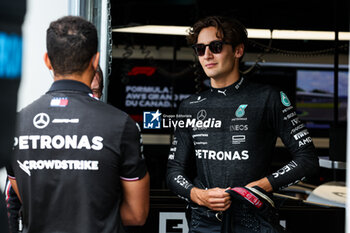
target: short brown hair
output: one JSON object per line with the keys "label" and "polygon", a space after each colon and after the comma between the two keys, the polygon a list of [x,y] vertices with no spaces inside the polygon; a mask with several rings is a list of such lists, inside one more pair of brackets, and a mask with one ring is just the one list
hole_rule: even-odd
{"label": "short brown hair", "polygon": [[237,45],[242,44],[246,45],[248,40],[247,37],[247,31],[244,25],[237,20],[226,17],[220,16],[209,16],[199,20],[195,23],[191,29],[187,37],[187,41],[190,45],[197,44],[198,36],[202,29],[212,26],[216,28],[218,32],[217,37],[222,39],[222,40],[231,44],[234,49]]}

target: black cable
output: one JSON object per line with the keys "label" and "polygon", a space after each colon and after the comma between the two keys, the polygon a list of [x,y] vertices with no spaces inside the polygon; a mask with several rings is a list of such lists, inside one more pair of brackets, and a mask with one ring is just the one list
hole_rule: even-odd
{"label": "black cable", "polygon": [[[292,51],[276,48],[271,47],[270,45],[266,45],[264,44],[251,39],[249,39],[249,44],[255,48],[257,48],[263,50],[264,52],[275,53],[280,54],[286,56],[299,56],[303,57],[316,56],[320,56],[325,55],[334,54],[335,50],[335,48],[333,47],[325,49],[320,50],[308,51]],[[338,50],[347,51],[348,49],[348,44],[346,44],[338,46]]]}

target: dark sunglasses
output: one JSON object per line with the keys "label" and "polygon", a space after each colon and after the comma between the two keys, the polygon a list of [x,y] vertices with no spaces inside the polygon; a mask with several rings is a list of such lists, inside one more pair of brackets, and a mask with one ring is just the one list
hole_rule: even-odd
{"label": "dark sunglasses", "polygon": [[211,52],[215,54],[221,53],[223,46],[223,44],[230,44],[228,43],[220,40],[216,40],[214,41],[213,41],[208,44],[196,44],[192,45],[192,47],[194,50],[196,55],[199,56],[203,56],[205,53],[206,47],[208,46]]}

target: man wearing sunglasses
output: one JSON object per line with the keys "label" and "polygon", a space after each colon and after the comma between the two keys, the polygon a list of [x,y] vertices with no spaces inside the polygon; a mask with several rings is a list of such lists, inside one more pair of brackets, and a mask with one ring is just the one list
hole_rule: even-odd
{"label": "man wearing sunglasses", "polygon": [[[168,187],[175,193],[189,202],[190,211],[188,221],[190,232],[221,232],[223,212],[229,213],[229,223],[225,223],[226,228],[222,232],[277,232],[276,227],[267,220],[273,217],[271,209],[274,205],[269,194],[314,174],[318,169],[318,161],[310,135],[304,126],[299,120],[287,96],[281,91],[265,85],[255,84],[240,76],[239,63],[243,56],[247,40],[247,32],[244,26],[238,21],[221,17],[212,16],[200,20],[195,23],[187,39],[192,46],[205,73],[210,79],[211,86],[210,90],[191,96],[180,105],[178,116],[191,116],[186,127],[177,127],[169,154],[167,176]],[[292,160],[280,169],[271,173],[269,169],[277,137],[280,137],[293,156]]]}

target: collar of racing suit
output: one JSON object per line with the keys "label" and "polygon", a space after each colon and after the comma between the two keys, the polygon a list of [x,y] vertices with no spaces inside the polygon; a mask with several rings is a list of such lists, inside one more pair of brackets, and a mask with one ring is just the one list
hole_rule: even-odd
{"label": "collar of racing suit", "polygon": [[232,84],[226,87],[222,88],[218,88],[210,87],[211,93],[215,95],[222,96],[228,96],[237,93],[245,84],[247,82],[244,77],[241,77],[239,80]]}
{"label": "collar of racing suit", "polygon": [[72,80],[58,80],[54,82],[47,93],[57,91],[61,91],[65,90],[83,92],[88,94],[92,94],[92,92],[90,88],[83,83],[78,81]]}

